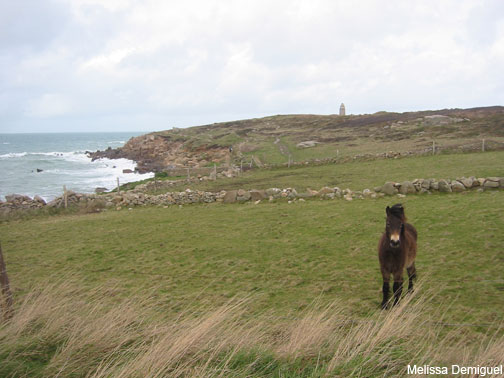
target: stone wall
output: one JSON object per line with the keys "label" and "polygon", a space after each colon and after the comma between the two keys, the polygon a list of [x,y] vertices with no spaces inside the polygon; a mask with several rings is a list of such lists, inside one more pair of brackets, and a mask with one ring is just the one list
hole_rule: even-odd
{"label": "stone wall", "polygon": [[[136,206],[162,206],[220,202],[227,203],[245,202],[250,201],[258,203],[264,200],[273,201],[277,199],[285,199],[289,201],[303,201],[307,198],[314,197],[325,199],[343,199],[349,201],[356,199],[376,198],[395,195],[401,197],[412,194],[429,194],[435,192],[463,192],[473,190],[480,191],[498,189],[504,189],[504,177],[490,177],[486,178],[462,177],[454,180],[440,179],[416,179],[412,181],[394,182],[388,182],[371,190],[354,191],[337,187],[324,187],[319,190],[308,189],[306,193],[299,193],[293,188],[271,188],[264,190],[246,190],[242,189],[216,192],[195,191],[188,189],[182,192],[169,192],[157,195],[151,195],[136,191],[129,191],[120,193],[88,194],[75,193],[71,191],[67,192],[67,207],[88,206],[99,204],[104,208],[118,209],[129,208]],[[6,202],[0,201],[0,215],[6,215],[13,211],[40,209],[45,207],[54,208],[63,208],[65,201],[63,195],[47,203],[39,195],[32,198],[22,195],[14,194],[6,196]]]}

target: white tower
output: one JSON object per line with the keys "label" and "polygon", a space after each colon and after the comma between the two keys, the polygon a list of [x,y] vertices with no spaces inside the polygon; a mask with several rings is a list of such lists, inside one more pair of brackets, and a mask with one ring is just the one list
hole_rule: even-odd
{"label": "white tower", "polygon": [[339,111],[339,115],[341,116],[345,116],[346,112],[345,110],[345,106],[344,103],[341,103]]}

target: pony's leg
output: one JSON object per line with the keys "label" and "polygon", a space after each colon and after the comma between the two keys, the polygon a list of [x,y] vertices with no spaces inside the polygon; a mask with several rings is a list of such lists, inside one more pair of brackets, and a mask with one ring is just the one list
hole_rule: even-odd
{"label": "pony's leg", "polygon": [[407,271],[409,278],[408,292],[412,292],[413,290],[413,280],[416,279],[416,270],[414,262],[408,269],[407,267]]}
{"label": "pony's leg", "polygon": [[394,305],[396,305],[399,301],[401,297],[402,292],[403,282],[402,272],[397,272],[399,273],[394,273],[394,282],[393,286],[394,298]]}
{"label": "pony's leg", "polygon": [[382,271],[383,284],[382,289],[383,297],[382,301],[381,306],[382,309],[386,309],[388,304],[390,288],[390,272],[387,272],[383,270]]}

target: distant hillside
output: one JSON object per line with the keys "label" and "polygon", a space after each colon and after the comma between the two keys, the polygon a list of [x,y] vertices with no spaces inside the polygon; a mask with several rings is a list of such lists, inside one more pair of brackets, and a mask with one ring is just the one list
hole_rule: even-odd
{"label": "distant hillside", "polygon": [[156,171],[177,167],[203,167],[215,164],[237,163],[241,160],[249,161],[253,155],[258,163],[275,164],[285,163],[290,157],[294,161],[371,153],[421,151],[431,148],[433,139],[439,148],[479,148],[482,138],[488,139],[488,145],[504,143],[504,106],[397,113],[381,112],[373,114],[340,116],[336,115],[281,115],[213,124],[151,133],[130,139],[122,148],[95,152],[91,157],[127,158],[137,161],[140,171]]}

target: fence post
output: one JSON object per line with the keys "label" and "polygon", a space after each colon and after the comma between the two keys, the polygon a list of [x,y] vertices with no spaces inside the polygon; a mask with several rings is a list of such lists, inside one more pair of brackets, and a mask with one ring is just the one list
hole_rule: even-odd
{"label": "fence post", "polygon": [[243,159],[241,159],[240,164],[240,176],[242,174],[243,168]]}
{"label": "fence post", "polygon": [[217,170],[215,162],[214,165],[214,178],[215,176],[214,180],[217,180]]}
{"label": "fence post", "polygon": [[0,300],[1,300],[0,304],[0,308],[5,307],[3,310],[4,316],[4,320],[10,319],[13,315],[12,306],[12,294],[10,290],[10,286],[5,263],[3,256],[2,250],[0,244],[0,283],[1,291]]}
{"label": "fence post", "polygon": [[482,142],[482,152],[485,152],[485,139],[483,139]]}
{"label": "fence post", "polygon": [[435,155],[435,149],[436,149],[435,145],[435,141],[431,142],[433,143],[432,146],[432,154]]}
{"label": "fence post", "polygon": [[120,181],[118,176],[117,179],[117,193],[120,194]]}
{"label": "fence post", "polygon": [[253,156],[251,157],[250,166],[248,167],[252,168],[253,160]]}
{"label": "fence post", "polygon": [[288,157],[288,168],[290,168],[291,164],[291,154],[289,154]]}
{"label": "fence post", "polygon": [[187,167],[187,180],[190,180],[190,169],[191,168]]}
{"label": "fence post", "polygon": [[337,151],[337,156],[335,157],[339,158],[339,149],[337,149],[336,153]]}
{"label": "fence post", "polygon": [[63,193],[64,205],[65,209],[67,208],[68,204],[68,199],[66,185],[64,185],[63,188]]}

